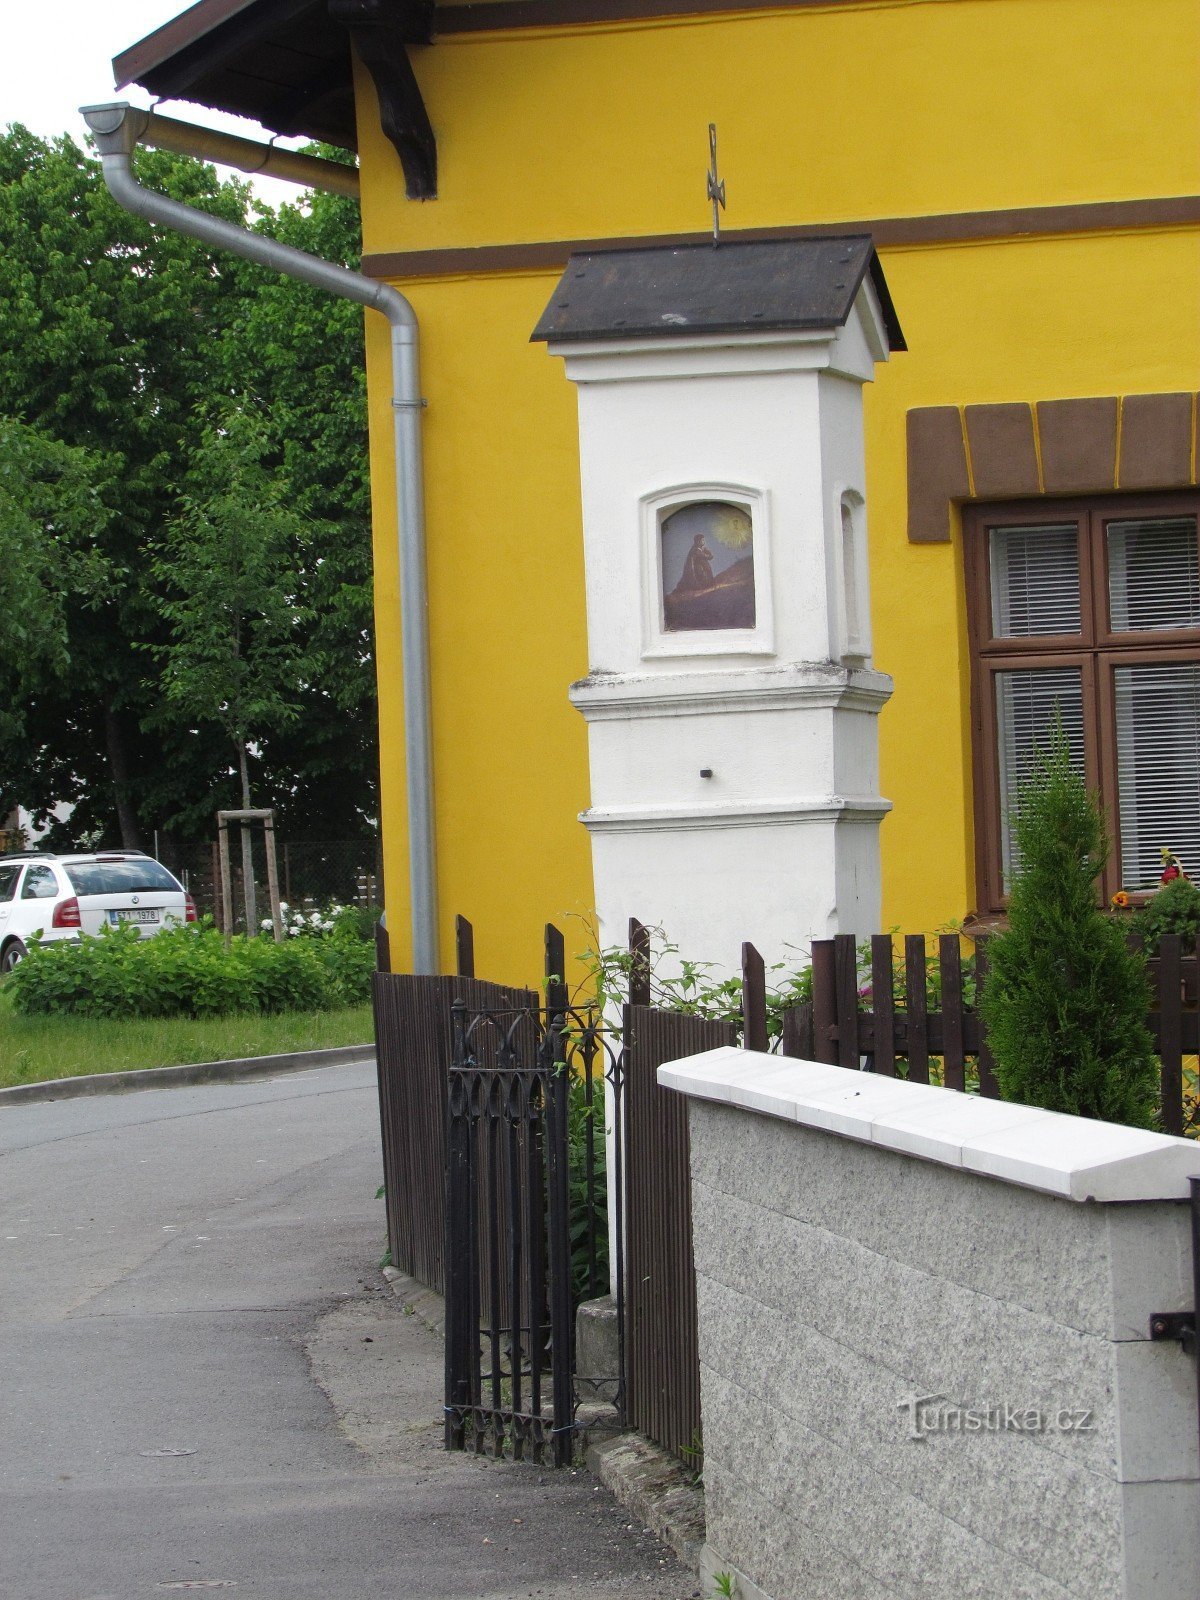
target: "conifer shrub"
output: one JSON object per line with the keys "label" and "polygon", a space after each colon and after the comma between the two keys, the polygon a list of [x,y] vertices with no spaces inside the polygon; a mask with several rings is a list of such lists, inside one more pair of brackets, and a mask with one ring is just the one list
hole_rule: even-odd
{"label": "conifer shrub", "polygon": [[1008,929],[989,943],[989,969],[981,1004],[1003,1098],[1052,1110],[1141,1127],[1153,1125],[1158,1098],[1158,1065],[1145,1021],[1152,999],[1144,957],[1128,948],[1123,926],[1099,909],[1096,886],[1108,853],[1103,814],[1081,777],[1071,769],[1067,740],[1060,724],[1021,789],[1014,826],[1017,862],[1011,889]]}

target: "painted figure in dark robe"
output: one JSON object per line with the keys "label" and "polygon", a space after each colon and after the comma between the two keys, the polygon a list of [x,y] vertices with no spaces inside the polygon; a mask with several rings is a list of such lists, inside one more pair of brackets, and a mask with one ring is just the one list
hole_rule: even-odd
{"label": "painted figure in dark robe", "polygon": [[694,537],[692,546],[686,557],[678,589],[693,592],[711,588],[714,581],[713,559],[711,551],[705,543],[703,534],[698,533]]}

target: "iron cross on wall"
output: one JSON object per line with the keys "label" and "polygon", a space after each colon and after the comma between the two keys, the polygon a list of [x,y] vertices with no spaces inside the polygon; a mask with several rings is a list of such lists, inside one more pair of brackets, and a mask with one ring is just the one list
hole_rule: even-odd
{"label": "iron cross on wall", "polygon": [[720,212],[726,206],[726,191],[724,181],[719,179],[717,160],[717,131],[715,123],[710,123],[708,127],[710,158],[710,164],[707,176],[707,197],[712,202],[713,222],[713,243],[718,245],[720,237]]}

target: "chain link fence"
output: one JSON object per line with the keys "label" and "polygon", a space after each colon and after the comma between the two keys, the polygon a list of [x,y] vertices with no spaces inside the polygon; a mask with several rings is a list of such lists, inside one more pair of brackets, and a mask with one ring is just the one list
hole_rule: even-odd
{"label": "chain link fence", "polygon": [[[383,908],[382,850],[378,836],[346,840],[310,840],[279,842],[277,846],[280,899],[294,910],[312,910],[335,902],[374,911]],[[198,913],[220,919],[220,869],[216,840],[211,845],[194,847],[182,855],[178,870],[183,884],[196,902]],[[230,829],[230,860],[235,920],[234,931],[246,931],[245,895],[241,830],[234,824]],[[255,825],[251,830],[252,874],[259,923],[269,915],[263,828]]]}

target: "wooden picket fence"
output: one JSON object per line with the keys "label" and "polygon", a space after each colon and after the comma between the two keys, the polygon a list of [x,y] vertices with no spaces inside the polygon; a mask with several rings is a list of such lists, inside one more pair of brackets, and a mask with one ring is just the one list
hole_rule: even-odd
{"label": "wooden picket fence", "polygon": [[[631,969],[615,1115],[622,1134],[610,1195],[623,1200],[625,1249],[622,1381],[627,1419],[695,1468],[701,1460],[695,1279],[691,1245],[688,1125],[684,1101],[656,1082],[661,1062],[731,1042],[737,1036],[733,1022],[668,1008],[651,996],[649,932],[634,920],[630,926]],[[855,939],[847,935],[812,943],[812,1000],[770,1020],[768,977],[762,957],[750,943],[742,949],[742,1035],[745,1047],[997,1097],[998,1079],[974,997],[987,971],[988,941],[980,937],[967,959],[959,935],[873,937],[861,971]],[[375,998],[389,1239],[393,1262],[439,1289],[445,1280],[445,1120],[452,1002],[535,1007],[536,993],[475,981],[472,926],[457,919],[457,977],[416,978],[391,974],[386,932],[379,930]],[[1149,960],[1154,999],[1147,1022],[1162,1062],[1162,1126],[1169,1132],[1198,1136],[1196,1055],[1200,1045],[1200,949],[1168,936]],[[547,973],[562,973],[562,935],[547,929]]]}
{"label": "wooden picket fence", "polygon": [[[870,940],[870,980],[860,976],[856,941],[850,934],[812,942],[812,1001],[785,1013],[777,1050],[783,1055],[862,1069],[996,1098],[1000,1092],[985,1028],[973,1001],[987,972],[987,938],[976,939],[972,972],[964,971],[961,938],[956,933],[938,936],[935,957],[924,935],[905,936],[900,966],[893,937],[879,934]],[[1162,1127],[1168,1134],[1200,1134],[1196,1056],[1200,1046],[1200,980],[1200,941],[1186,947],[1178,935],[1165,936],[1148,962],[1154,1000],[1146,1021],[1161,1063]],[[769,1048],[764,965],[753,945],[743,946],[743,1022],[747,1048]]]}

